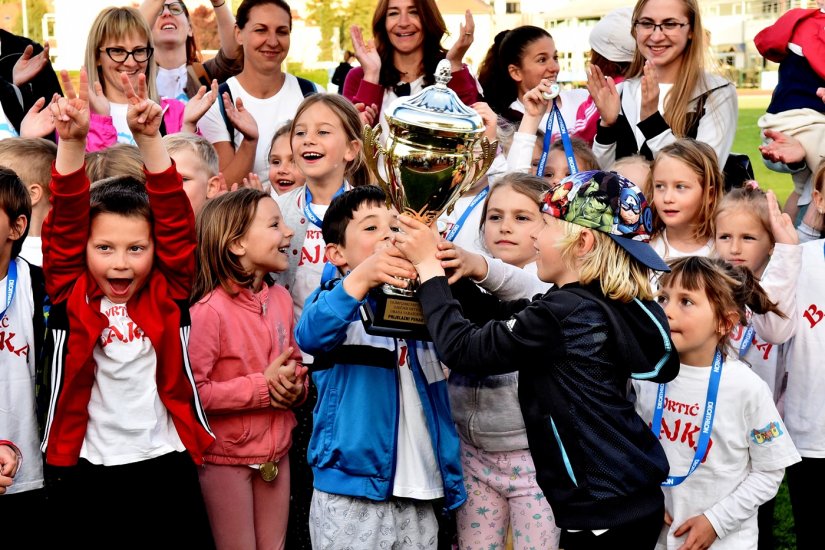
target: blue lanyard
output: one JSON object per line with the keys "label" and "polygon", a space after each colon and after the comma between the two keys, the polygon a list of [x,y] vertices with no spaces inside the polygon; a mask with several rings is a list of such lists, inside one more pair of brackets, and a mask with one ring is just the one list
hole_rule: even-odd
{"label": "blue lanyard", "polygon": [[[716,404],[723,363],[721,351],[717,350],[714,357],[707,393],[701,433],[693,460],[687,473],[683,476],[675,476],[669,475],[662,485],[671,487],[679,485],[686,479],[698,468],[705,456],[708,448],[716,408]],[[661,432],[664,406],[666,384],[660,384],[658,388],[657,397],[652,424],[653,433],[658,438]]]}
{"label": "blue lanyard", "polygon": [[[313,224],[320,228],[322,227],[323,221],[311,208],[312,195],[308,185],[305,185],[305,202],[303,210],[306,217]],[[342,185],[333,197],[333,199],[344,193],[344,185]]]}
{"label": "blue lanyard", "polygon": [[755,331],[753,325],[749,325],[746,329],[742,337],[742,340],[740,344],[739,357],[740,359],[743,358],[751,346],[752,345]]}
{"label": "blue lanyard", "polygon": [[489,185],[476,195],[476,196],[467,207],[458,220],[452,227],[446,236],[446,240],[452,242],[458,234],[470,214],[479,203],[485,199],[489,192],[490,188]]}
{"label": "blue lanyard", "polygon": [[17,275],[17,267],[16,262],[13,258],[10,262],[7,273],[6,298],[5,308],[0,313],[0,322],[5,317],[6,313],[12,302],[16,287]]}
{"label": "blue lanyard", "polygon": [[548,114],[543,143],[543,150],[538,165],[536,176],[543,177],[546,163],[552,142],[552,132],[554,119],[558,117],[559,128],[561,137],[563,144],[570,175],[578,173],[579,172],[573,151],[572,144],[567,128],[557,104],[557,100],[553,98],[553,106]]}

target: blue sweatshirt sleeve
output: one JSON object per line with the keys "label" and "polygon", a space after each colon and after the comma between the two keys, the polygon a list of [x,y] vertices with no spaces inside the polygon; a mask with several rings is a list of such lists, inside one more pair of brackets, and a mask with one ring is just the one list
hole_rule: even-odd
{"label": "blue sweatshirt sleeve", "polygon": [[362,303],[351,296],[344,290],[342,282],[337,280],[332,288],[325,286],[320,287],[307,297],[303,311],[295,330],[296,341],[303,352],[313,355],[330,351],[345,341],[348,327],[351,323],[359,321],[359,307]]}

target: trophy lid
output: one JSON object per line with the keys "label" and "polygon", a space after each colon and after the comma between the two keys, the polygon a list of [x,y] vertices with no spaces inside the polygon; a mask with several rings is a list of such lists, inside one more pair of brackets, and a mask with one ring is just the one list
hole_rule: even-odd
{"label": "trophy lid", "polygon": [[436,84],[428,87],[413,96],[399,98],[392,103],[385,113],[390,128],[397,127],[408,129],[418,129],[441,133],[445,132],[462,136],[476,136],[484,133],[484,124],[480,115],[461,101],[453,90],[446,86],[451,78],[451,63],[445,59],[438,63],[435,75]]}

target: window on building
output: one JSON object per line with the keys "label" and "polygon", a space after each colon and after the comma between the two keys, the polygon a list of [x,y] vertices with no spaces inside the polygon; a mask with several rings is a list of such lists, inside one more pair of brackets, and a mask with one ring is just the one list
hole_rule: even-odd
{"label": "window on building", "polygon": [[510,14],[516,14],[520,13],[520,2],[507,2],[505,6],[505,13]]}
{"label": "window on building", "polygon": [[768,1],[762,1],[762,15],[777,15],[780,11],[780,1]]}

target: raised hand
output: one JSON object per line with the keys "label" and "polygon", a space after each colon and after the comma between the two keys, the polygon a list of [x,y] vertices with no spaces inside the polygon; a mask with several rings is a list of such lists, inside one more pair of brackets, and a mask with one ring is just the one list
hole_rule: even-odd
{"label": "raised hand", "polygon": [[524,115],[518,129],[519,133],[525,133],[535,135],[543,117],[551,101],[544,96],[544,92],[548,92],[552,83],[549,79],[542,79],[538,85],[524,94],[522,101],[524,108]]}
{"label": "raised hand", "polygon": [[616,87],[615,83],[612,77],[605,77],[601,70],[597,66],[590,64],[588,70],[587,88],[599,112],[601,120],[601,125],[607,127],[611,126],[617,121],[621,107],[621,99]]}
{"label": "raised hand", "polygon": [[138,91],[134,90],[127,74],[121,73],[121,81],[127,100],[127,108],[126,121],[136,141],[143,137],[153,137],[159,135],[159,129],[165,110],[149,98],[145,74],[138,75]]}
{"label": "raised hand", "polygon": [[364,80],[372,83],[377,84],[379,80],[381,67],[382,63],[381,58],[376,49],[374,41],[372,39],[365,43],[363,37],[361,28],[355,24],[350,27],[350,34],[353,46],[353,50],[356,57],[364,72]]}
{"label": "raised hand", "polygon": [[85,69],[81,68],[80,74],[79,93],[75,92],[67,71],[62,71],[61,76],[65,95],[48,106],[54,118],[54,125],[60,139],[64,141],[85,141],[89,128],[90,117],[88,95],[88,78]]}
{"label": "raised hand", "polygon": [[201,86],[196,94],[187,103],[184,110],[183,119],[183,131],[194,133],[197,128],[197,124],[204,114],[209,110],[216,100],[218,96],[218,81],[213,78],[209,92],[205,86]]}
{"label": "raised hand", "polygon": [[483,102],[477,102],[470,106],[474,110],[480,115],[485,126],[484,136],[491,142],[497,138],[498,124],[498,115],[491,109],[487,103]]}
{"label": "raised hand", "polygon": [[12,75],[14,86],[20,86],[27,83],[37,76],[44,67],[50,63],[48,42],[46,42],[42,51],[38,55],[33,55],[34,50],[32,45],[28,45],[21,56],[15,64],[12,70]]}
{"label": "raised hand", "polygon": [[766,195],[772,234],[776,243],[794,245],[799,243],[799,238],[795,227],[791,218],[787,213],[783,213],[779,206],[777,198],[773,191],[767,191]]}
{"label": "raised hand", "polygon": [[103,90],[102,85],[99,81],[95,81],[92,88],[89,92],[89,101],[93,112],[98,115],[103,116],[110,116],[111,112],[110,103]]}
{"label": "raised hand", "polygon": [[245,109],[241,98],[236,98],[236,104],[233,104],[231,99],[228,93],[224,93],[222,99],[228,119],[234,128],[241,133],[244,139],[250,141],[257,141],[259,135],[257,123],[250,113]]}
{"label": "raised hand", "polygon": [[250,172],[247,177],[244,177],[242,181],[242,187],[245,188],[254,189],[259,191],[263,191],[263,185],[259,176],[254,172]]}
{"label": "raised hand", "polygon": [[367,106],[363,103],[358,102],[354,105],[359,113],[359,117],[361,121],[362,125],[372,126],[375,124],[378,108],[376,104],[372,104]]}
{"label": "raised hand", "polygon": [[460,24],[459,31],[459,36],[446,55],[446,59],[451,62],[451,71],[456,72],[461,70],[463,66],[463,59],[474,40],[474,22],[471,11],[469,9],[465,11],[465,20],[464,24]]}
{"label": "raised hand", "polygon": [[786,164],[798,163],[805,160],[806,152],[802,144],[795,138],[784,133],[772,130],[764,130],[764,136],[771,141],[763,145],[759,146],[759,150],[764,158],[773,162],[780,162]]}
{"label": "raised hand", "polygon": [[[44,137],[51,134],[55,131],[55,123],[54,116],[51,111],[50,106],[46,106],[46,98],[39,98],[29,110],[21,122],[20,132],[20,136],[24,138],[37,138]],[[52,98],[51,103],[57,102],[60,96],[57,93]]]}
{"label": "raised hand", "polygon": [[645,62],[641,79],[641,97],[640,120],[644,120],[658,112],[659,98],[659,85],[657,67],[649,60]]}

